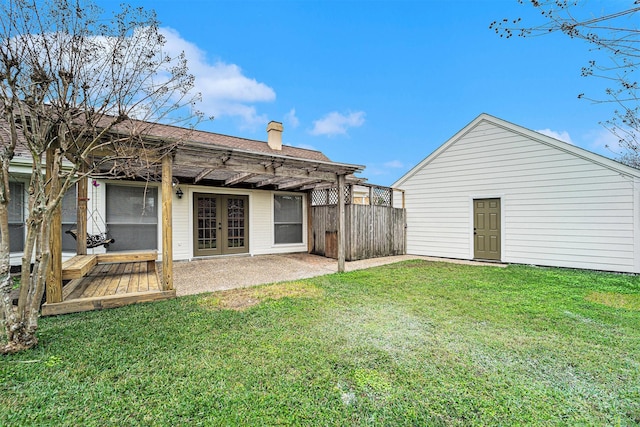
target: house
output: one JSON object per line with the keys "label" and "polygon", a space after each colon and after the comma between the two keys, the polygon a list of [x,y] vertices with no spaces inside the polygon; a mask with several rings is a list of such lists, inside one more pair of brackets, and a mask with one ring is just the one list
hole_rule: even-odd
{"label": "house", "polygon": [[[215,255],[246,254],[253,255],[298,252],[306,252],[308,248],[308,194],[313,189],[337,185],[338,175],[346,176],[348,182],[360,182],[353,174],[363,169],[362,166],[332,162],[322,152],[282,145],[283,126],[272,121],[268,126],[267,141],[252,140],[208,132],[194,131],[184,143],[177,147],[172,166],[172,218],[173,260],[186,260]],[[115,242],[106,249],[97,247],[94,252],[133,250],[155,248],[162,252],[161,225],[162,192],[160,183],[137,182],[114,180],[100,181],[90,187],[90,212],[104,212],[104,225]],[[170,138],[175,129],[169,126],[155,126],[154,136],[158,138]]]}
{"label": "house", "polygon": [[[338,176],[346,177],[346,183],[362,182],[353,173],[363,170],[363,166],[332,162],[321,152],[282,144],[282,124],[270,122],[266,142],[201,131],[190,131],[189,138],[177,147],[172,158],[171,194],[172,204],[173,260],[190,260],[198,257],[244,253],[252,255],[307,251],[308,197],[310,190],[337,185]],[[88,187],[88,233],[94,235],[106,233],[113,243],[88,249],[88,254],[95,254],[116,251],[143,250],[153,248],[162,252],[161,207],[164,201],[160,182],[149,182],[145,180],[93,179]],[[24,222],[23,196],[31,166],[29,159],[18,156],[12,167],[12,213],[14,259],[18,260],[23,237],[21,229]],[[77,193],[75,187],[64,197],[62,211],[63,257],[70,257],[76,253],[76,241],[68,231],[77,229],[76,208]],[[165,125],[153,125],[153,138],[170,139],[183,129]]]}
{"label": "house", "polygon": [[[267,141],[259,141],[159,124],[148,124],[143,139],[153,142],[180,140],[158,163],[148,165],[156,179],[101,179],[83,180],[64,197],[60,218],[53,220],[52,227],[60,223],[60,232],[52,231],[53,236],[62,236],[62,240],[52,245],[54,264],[46,286],[47,302],[43,307],[43,314],[57,314],[123,305],[129,303],[175,296],[172,274],[173,260],[189,260],[211,256],[239,254],[255,255],[311,251],[311,194],[332,188],[342,209],[338,209],[338,269],[344,271],[344,198],[351,186],[364,181],[354,176],[363,166],[330,161],[322,152],[282,145],[283,124],[271,121],[267,128]],[[24,240],[25,198],[30,161],[27,157],[16,156],[11,168],[11,232],[12,262],[19,263]],[[116,278],[122,270],[115,263],[140,263],[140,287],[130,297],[118,296]],[[89,236],[104,236],[104,245],[84,245],[84,229]],[[158,255],[162,262],[162,275],[155,284],[155,262]],[[103,271],[93,278],[86,277],[99,264],[104,264]],[[71,280],[72,285],[62,287],[65,280]],[[78,235],[78,243],[68,232]],[[102,287],[104,294],[93,287]]]}
{"label": "house", "polygon": [[430,155],[420,162],[393,185],[404,189],[407,214],[407,253],[448,258],[488,260],[513,263],[640,273],[640,171],[599,155],[486,114],[481,114]]}

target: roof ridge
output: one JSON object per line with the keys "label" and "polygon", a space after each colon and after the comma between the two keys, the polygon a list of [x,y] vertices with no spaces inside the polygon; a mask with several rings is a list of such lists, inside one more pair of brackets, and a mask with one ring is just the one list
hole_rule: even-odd
{"label": "roof ridge", "polygon": [[[214,135],[233,139],[246,141],[256,143],[262,143],[267,144],[267,141],[265,140],[256,139],[233,135],[201,129],[194,127],[191,131],[201,134],[208,135]],[[315,149],[311,149],[297,146],[289,144],[283,144],[283,147],[293,148],[293,149],[324,154],[322,151]],[[176,130],[187,130],[187,128],[173,124],[157,123],[151,123],[151,125],[156,126],[160,126],[168,128],[172,128]]]}

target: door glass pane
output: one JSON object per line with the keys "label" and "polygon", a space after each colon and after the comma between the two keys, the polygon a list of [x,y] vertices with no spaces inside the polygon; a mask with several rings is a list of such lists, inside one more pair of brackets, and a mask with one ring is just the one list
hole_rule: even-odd
{"label": "door glass pane", "polygon": [[197,249],[217,249],[217,231],[216,202],[216,198],[210,197],[202,197],[197,199]]}
{"label": "door glass pane", "polygon": [[238,198],[227,198],[227,229],[228,233],[227,238],[227,247],[232,248],[245,247],[245,203],[244,199]]}

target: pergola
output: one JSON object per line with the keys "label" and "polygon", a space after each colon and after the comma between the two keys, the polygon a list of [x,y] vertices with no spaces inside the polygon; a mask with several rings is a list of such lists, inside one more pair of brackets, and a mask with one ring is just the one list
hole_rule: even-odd
{"label": "pergola", "polygon": [[[298,157],[271,152],[260,152],[194,140],[187,140],[176,144],[159,159],[149,166],[161,182],[162,206],[162,271],[159,286],[161,292],[175,292],[173,280],[172,204],[175,181],[184,184],[201,184],[219,187],[237,187],[267,190],[307,191],[322,188],[338,188],[338,271],[343,272],[345,267],[345,190],[347,183],[354,184],[363,182],[353,174],[363,170],[364,166]],[[48,281],[46,294],[47,304],[63,303],[62,281],[63,273],[61,231],[61,214],[54,216],[52,227],[52,266]],[[77,257],[88,257],[86,244],[87,226],[87,180],[79,180],[77,190],[78,201],[77,208]],[[112,262],[127,262],[129,258],[141,260],[134,254],[112,255]],[[160,137],[155,139],[157,143],[161,143]]]}

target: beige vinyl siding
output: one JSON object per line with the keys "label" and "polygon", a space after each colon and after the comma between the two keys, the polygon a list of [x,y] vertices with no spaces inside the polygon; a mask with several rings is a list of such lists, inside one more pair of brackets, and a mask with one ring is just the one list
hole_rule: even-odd
{"label": "beige vinyl siding", "polygon": [[172,212],[172,230],[173,260],[187,260],[192,257],[193,249],[193,240],[191,228],[192,222],[192,200],[191,196],[194,188],[184,185],[179,185],[184,194],[180,200],[175,194],[177,189],[173,187]]}
{"label": "beige vinyl siding", "polygon": [[507,262],[634,272],[634,227],[635,217],[633,177],[553,145],[485,120],[481,120],[449,145],[395,184],[406,191],[407,223],[407,253],[466,259],[473,257],[472,202],[474,198],[499,197],[502,201],[502,261]]}
{"label": "beige vinyl siding", "polygon": [[[260,205],[260,212],[255,215],[261,224],[257,228],[260,234],[256,241],[256,250],[251,252],[254,254],[270,254],[300,252],[307,252],[307,207],[306,194],[302,193],[279,192],[267,191],[259,191]],[[273,199],[275,194],[293,194],[302,196],[303,220],[303,227],[302,234],[303,242],[298,244],[274,244],[274,212]]]}
{"label": "beige vinyl siding", "polygon": [[[273,204],[273,194],[280,194],[272,191],[223,188],[179,184],[184,194],[182,198],[178,199],[173,188],[173,218],[173,260],[189,260],[193,258],[193,193],[230,194],[249,196],[249,255],[301,252],[307,251],[307,228],[306,193],[295,193],[303,196],[303,244],[274,245]],[[106,184],[103,180],[97,188],[90,183],[89,195],[90,201],[90,210],[101,213],[104,219],[106,208]],[[158,246],[159,260],[162,255],[161,240],[161,209],[159,209],[158,228]],[[144,184],[121,181],[113,181],[120,185],[144,185]],[[88,253],[105,253],[104,248],[99,247],[94,249],[90,249]],[[98,229],[92,229],[89,223],[89,232],[97,233]],[[158,187],[159,204],[161,202],[161,191]]]}
{"label": "beige vinyl siding", "polygon": [[273,245],[273,206],[272,201],[274,192],[270,191],[222,188],[188,185],[180,185],[185,195],[179,200],[174,194],[173,203],[173,232],[174,260],[188,260],[193,258],[193,193],[230,194],[249,196],[249,254],[253,255],[298,252],[307,251],[306,240],[306,194],[303,198],[304,214],[304,226],[303,235],[305,240],[303,244],[295,245]]}
{"label": "beige vinyl siding", "polygon": [[272,231],[273,227],[272,222],[271,203],[272,193],[269,191],[256,191],[252,193],[252,197],[250,204],[252,211],[250,230],[251,243],[250,250],[253,255],[270,253],[269,249],[272,243]]}

